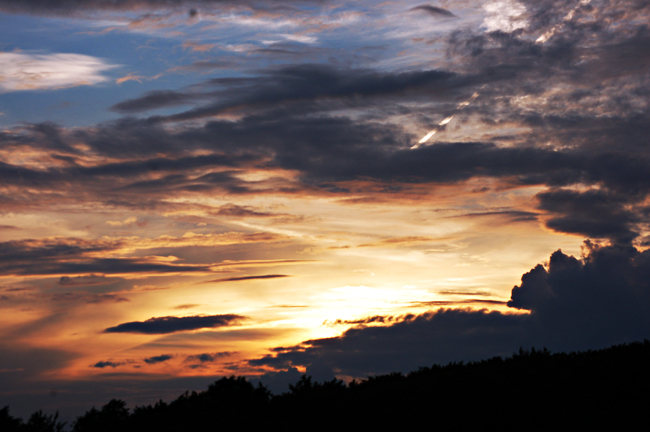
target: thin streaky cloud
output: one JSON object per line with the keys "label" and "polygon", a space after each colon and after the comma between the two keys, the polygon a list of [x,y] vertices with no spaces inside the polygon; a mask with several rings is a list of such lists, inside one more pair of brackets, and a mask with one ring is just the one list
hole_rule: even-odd
{"label": "thin streaky cloud", "polygon": [[211,283],[234,282],[252,280],[258,280],[271,279],[284,278],[291,277],[291,275],[281,274],[270,274],[266,275],[247,276],[239,277],[235,277],[218,279],[201,282],[200,284]]}
{"label": "thin streaky cloud", "polygon": [[141,322],[137,321],[120,324],[116,326],[105,329],[103,333],[129,333],[152,334],[165,334],[209,328],[216,328],[230,326],[237,324],[246,317],[239,315],[229,314],[223,315],[201,316],[176,317],[172,316],[162,317],[155,317]]}
{"label": "thin streaky cloud", "polygon": [[50,90],[88,85],[96,85],[109,80],[102,72],[118,67],[99,58],[86,55],[69,53],[41,54],[34,54],[18,52],[0,52],[0,90],[5,92],[39,90]]}

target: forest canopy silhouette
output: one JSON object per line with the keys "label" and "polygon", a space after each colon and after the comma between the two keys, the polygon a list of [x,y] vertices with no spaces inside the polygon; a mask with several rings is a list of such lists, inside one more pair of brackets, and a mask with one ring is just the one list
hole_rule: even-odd
{"label": "forest canopy silhouette", "polygon": [[[210,431],[226,428],[245,430],[260,428],[288,430],[302,430],[309,425],[374,429],[414,427],[424,424],[434,425],[439,430],[466,430],[491,426],[506,430],[545,430],[559,426],[585,428],[595,426],[632,427],[645,419],[650,381],[647,365],[650,360],[650,340],[593,351],[552,354],[549,350],[521,350],[506,358],[496,357],[482,361],[422,367],[407,374],[395,373],[373,376],[346,384],[340,380],[317,382],[305,375],[282,394],[274,395],[262,383],[255,386],[243,377],[224,377],[211,384],[206,391],[184,393],[174,400],[129,409],[124,401],[114,398],[99,409],[93,407],[70,424],[72,432],[163,431]],[[0,410],[0,429],[4,432],[62,432],[67,426],[58,420],[58,414],[47,415],[39,410],[26,421],[11,416],[7,406]]]}

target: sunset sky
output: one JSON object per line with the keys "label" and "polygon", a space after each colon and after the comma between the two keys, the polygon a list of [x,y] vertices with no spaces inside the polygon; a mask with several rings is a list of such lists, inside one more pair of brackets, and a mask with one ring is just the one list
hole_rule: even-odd
{"label": "sunset sky", "polygon": [[509,355],[523,346],[565,350],[600,348],[650,337],[650,51],[650,2],[646,0],[480,0],[401,1],[275,0],[0,0],[0,408],[10,404],[12,414],[24,416],[38,409],[73,416],[116,397],[135,405],[174,397],[186,390],[202,390],[218,376],[243,374],[280,392],[306,372],[319,380],[336,377],[346,380],[441,363]]}

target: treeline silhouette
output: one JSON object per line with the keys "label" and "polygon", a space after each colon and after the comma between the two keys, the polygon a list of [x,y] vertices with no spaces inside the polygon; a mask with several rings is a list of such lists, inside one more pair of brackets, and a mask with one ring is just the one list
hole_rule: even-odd
{"label": "treeline silhouette", "polygon": [[[124,401],[113,399],[100,409],[92,408],[70,425],[73,432],[214,431],[229,428],[244,430],[269,427],[284,430],[335,428],[386,429],[412,427],[449,431],[494,427],[503,430],[585,429],[592,427],[621,429],[626,428],[648,427],[648,410],[650,399],[650,340],[600,350],[570,353],[551,353],[547,350],[522,350],[505,359],[497,357],[477,362],[428,366],[406,374],[396,373],[374,376],[347,384],[337,379],[320,383],[304,376],[285,393],[273,396],[263,385],[254,386],[243,377],[222,378],[201,392],[186,392],[170,403],[161,402],[128,410]],[[6,406],[0,412],[0,432],[61,432],[66,426],[58,420],[58,416],[36,412],[26,421],[11,417]]]}

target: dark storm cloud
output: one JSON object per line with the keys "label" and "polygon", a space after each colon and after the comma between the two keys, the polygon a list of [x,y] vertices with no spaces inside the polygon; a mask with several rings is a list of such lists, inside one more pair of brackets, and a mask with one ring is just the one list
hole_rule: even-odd
{"label": "dark storm cloud", "polygon": [[426,12],[436,17],[441,17],[454,18],[457,16],[445,9],[438,7],[430,5],[421,5],[410,9],[414,11],[418,10]]}
{"label": "dark storm cloud", "polygon": [[116,326],[105,329],[104,333],[130,333],[153,334],[166,334],[184,331],[188,331],[206,328],[213,328],[224,327],[238,324],[242,320],[247,317],[231,314],[224,315],[202,316],[176,317],[171,316],[151,318],[142,322],[132,322],[120,324]]}
{"label": "dark storm cloud", "polygon": [[158,355],[160,356],[155,356],[148,358],[144,358],[145,363],[150,364],[155,364],[165,362],[173,358],[173,356],[169,355]]}
{"label": "dark storm cloud", "polygon": [[485,311],[443,309],[394,322],[373,317],[367,323],[385,323],[389,325],[353,328],[336,337],[306,341],[299,345],[275,349],[273,354],[248,362],[253,366],[265,366],[280,370],[295,367],[328,369],[339,375],[356,376],[411,370],[434,363],[475,360],[511,354],[521,347],[545,347],[557,351],[593,349],[641,340],[650,336],[650,251],[641,252],[631,247],[615,246],[601,247],[585,243],[586,256],[580,260],[557,251],[551,257],[547,268],[539,265],[523,276],[521,285],[513,287],[510,307],[529,310],[530,314],[519,315]]}

